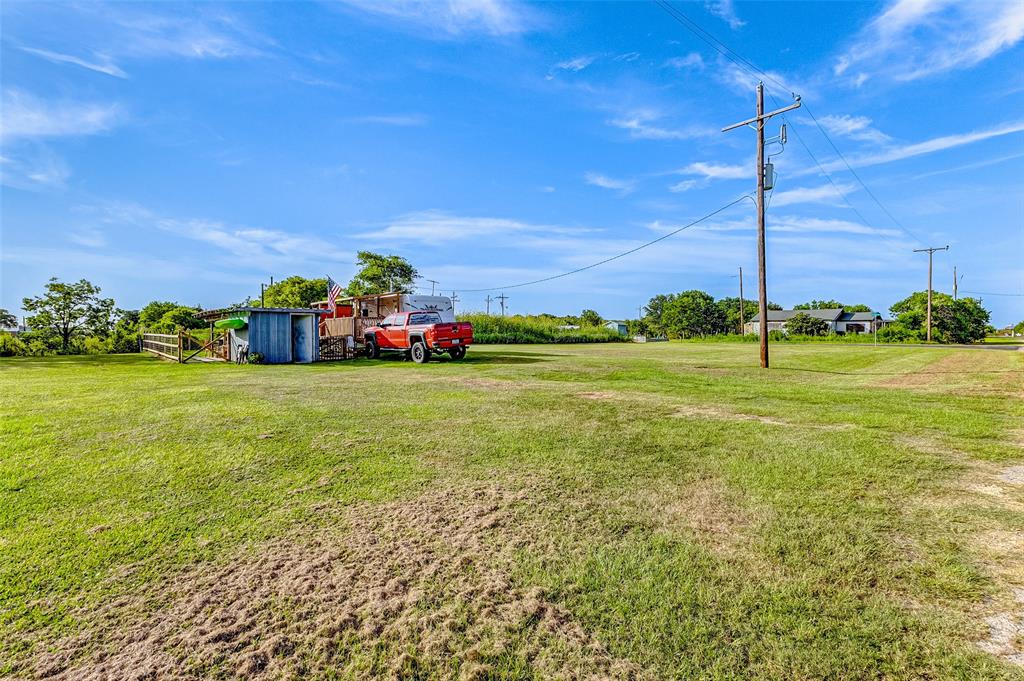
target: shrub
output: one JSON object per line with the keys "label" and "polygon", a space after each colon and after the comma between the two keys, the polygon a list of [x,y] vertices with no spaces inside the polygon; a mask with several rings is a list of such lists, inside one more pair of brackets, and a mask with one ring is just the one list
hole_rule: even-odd
{"label": "shrub", "polygon": [[265,359],[263,354],[258,352],[250,352],[248,355],[248,363],[253,364],[259,365],[264,363]]}
{"label": "shrub", "polygon": [[804,312],[800,312],[790,317],[786,324],[787,333],[793,335],[821,336],[826,334],[828,330],[828,323],[824,320],[810,315]]}
{"label": "shrub", "polygon": [[592,326],[573,329],[560,328],[560,322],[555,318],[519,315],[505,317],[482,314],[468,314],[459,316],[460,321],[472,322],[474,329],[474,342],[479,344],[570,343],[618,342],[626,340],[615,331],[602,326]]}
{"label": "shrub", "polygon": [[18,337],[10,333],[0,332],[0,357],[5,357],[20,356],[28,354],[28,346]]}
{"label": "shrub", "polygon": [[878,340],[884,342],[916,342],[921,340],[921,333],[911,329],[899,323],[894,323],[883,327],[878,330]]}

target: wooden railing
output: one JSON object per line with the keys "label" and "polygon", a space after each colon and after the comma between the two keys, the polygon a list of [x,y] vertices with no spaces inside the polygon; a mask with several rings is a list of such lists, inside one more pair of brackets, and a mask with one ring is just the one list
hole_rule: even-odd
{"label": "wooden railing", "polygon": [[181,363],[185,363],[191,360],[200,361],[225,361],[229,359],[230,352],[227,332],[215,331],[210,339],[195,338],[189,331],[180,330],[175,334],[142,332],[142,349],[163,358]]}

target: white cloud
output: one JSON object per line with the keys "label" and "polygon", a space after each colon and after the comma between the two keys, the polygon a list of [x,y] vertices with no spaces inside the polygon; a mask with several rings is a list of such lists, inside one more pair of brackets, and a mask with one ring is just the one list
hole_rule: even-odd
{"label": "white cloud", "polygon": [[682,140],[705,136],[709,131],[692,127],[683,128],[665,127],[656,123],[662,118],[657,112],[650,110],[638,110],[608,121],[609,125],[628,131],[632,139],[660,140]]}
{"label": "white cloud", "polygon": [[542,187],[541,186],[540,191],[544,193],[554,193],[557,189],[553,186],[547,185]]}
{"label": "white cloud", "polygon": [[[789,205],[811,203],[826,203],[831,204],[841,202],[841,197],[836,187],[829,183],[816,187],[802,187],[780,192],[774,192],[771,198],[771,206],[778,207]],[[845,196],[855,190],[856,185],[837,183],[839,189]]]}
{"label": "white cloud", "polygon": [[676,174],[687,175],[698,175],[708,179],[750,179],[754,174],[752,170],[744,165],[735,165],[719,164],[704,162],[695,162],[675,172]]}
{"label": "white cloud", "polygon": [[703,183],[698,180],[689,179],[680,181],[669,187],[669,191],[676,193],[684,192],[694,188],[700,187]]}
{"label": "white cloud", "polygon": [[697,68],[701,69],[704,68],[704,61],[701,55],[696,52],[692,52],[684,56],[670,58],[665,62],[664,66],[678,69]]}
{"label": "white cloud", "polygon": [[731,29],[736,30],[744,26],[746,22],[742,20],[737,16],[734,5],[733,0],[713,0],[706,3],[706,7],[710,13],[718,17],[727,23]]}
{"label": "white cloud", "polygon": [[99,248],[107,244],[106,238],[102,231],[95,228],[87,227],[83,227],[70,233],[68,236],[69,240],[80,245],[92,248]]}
{"label": "white cloud", "polygon": [[614,59],[614,61],[620,61],[631,62],[635,61],[641,57],[640,53],[635,51],[617,55]]}
{"label": "white cloud", "polygon": [[169,234],[208,244],[224,251],[231,256],[243,258],[249,267],[277,267],[306,262],[353,262],[352,253],[338,248],[333,242],[316,236],[293,233],[280,230],[227,225],[219,221],[200,218],[172,218],[159,215],[137,204],[113,202],[101,206],[83,209],[98,213],[102,222],[112,225],[129,226],[141,229],[157,228]]}
{"label": "white cloud", "polygon": [[594,172],[587,172],[584,177],[587,184],[607,189],[616,190],[624,194],[632,192],[635,187],[635,181],[631,180],[612,178],[602,174]]}
{"label": "white cloud", "polygon": [[590,56],[581,56],[573,59],[560,62],[555,65],[555,68],[575,72],[582,71],[592,64],[596,59],[596,57]]}
{"label": "white cloud", "polygon": [[835,115],[826,115],[818,119],[824,128],[834,135],[844,136],[856,140],[883,143],[892,138],[871,126],[871,119],[863,116]]}
{"label": "white cloud", "polygon": [[0,119],[0,139],[6,142],[17,139],[88,135],[104,132],[113,127],[124,117],[120,105],[63,101],[46,101],[19,90],[10,89],[3,92]]}
{"label": "white cloud", "polygon": [[1024,38],[1024,3],[957,2],[953,0],[896,0],[864,27],[853,42],[836,60],[832,73],[843,77],[855,64],[860,72],[852,79],[855,86],[867,80],[866,72],[900,82],[910,81],[945,72],[972,67],[1014,46]]}
{"label": "white cloud", "polygon": [[97,55],[101,59],[97,61],[90,61],[71,55],[64,54],[47,50],[28,47],[21,47],[23,51],[33,54],[55,63],[69,63],[97,72],[120,78],[128,78],[127,74],[108,58]]}
{"label": "white cloud", "polygon": [[470,240],[488,236],[490,244],[502,237],[514,235],[515,243],[521,245],[526,234],[579,234],[590,230],[583,228],[569,228],[552,225],[535,224],[507,218],[456,215],[436,210],[428,210],[401,215],[381,228],[354,235],[358,239],[381,242],[409,241],[430,244],[447,244],[459,239]]}
{"label": "white cloud", "polygon": [[506,0],[338,0],[340,4],[381,19],[401,22],[413,28],[428,29],[422,35],[429,38],[466,36],[476,34],[495,36],[508,36],[524,33],[540,27],[544,22],[540,14],[534,9],[523,4]]}
{"label": "white cloud", "polygon": [[[1005,124],[985,130],[943,136],[917,143],[891,147],[879,152],[846,158],[852,167],[864,167],[887,163],[936,152],[1007,135],[1024,132],[1024,120]],[[823,168],[827,171],[838,170],[847,167],[841,160],[823,163]],[[796,173],[796,175],[813,174],[817,170],[810,169]]]}
{"label": "white cloud", "polygon": [[422,114],[416,113],[414,114],[374,115],[361,116],[345,119],[351,122],[372,124],[387,125],[401,127],[412,127],[425,125],[428,121],[427,117]]}
{"label": "white cloud", "polygon": [[29,147],[13,149],[10,157],[0,158],[0,185],[33,191],[48,189],[62,189],[72,174],[65,161],[43,145],[29,145]]}

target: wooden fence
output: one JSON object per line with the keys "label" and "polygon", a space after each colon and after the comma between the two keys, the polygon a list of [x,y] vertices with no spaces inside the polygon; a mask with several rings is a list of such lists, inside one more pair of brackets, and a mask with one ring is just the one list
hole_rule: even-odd
{"label": "wooden fence", "polygon": [[211,338],[205,339],[194,338],[188,331],[181,330],[173,334],[142,332],[142,349],[163,358],[181,363],[192,361],[208,362],[213,361],[228,361],[230,351],[226,332],[214,332]]}

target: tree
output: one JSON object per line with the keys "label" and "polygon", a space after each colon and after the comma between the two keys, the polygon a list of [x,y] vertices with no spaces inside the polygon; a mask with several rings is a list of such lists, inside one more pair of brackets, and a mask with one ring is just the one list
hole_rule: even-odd
{"label": "tree", "polygon": [[206,327],[207,323],[196,317],[197,309],[184,306],[178,306],[165,313],[153,327],[154,330],[168,332],[173,332],[179,329],[194,329]]}
{"label": "tree", "polygon": [[786,330],[788,334],[816,336],[826,334],[828,330],[828,324],[825,320],[814,317],[804,312],[799,312],[788,319],[786,323]]}
{"label": "tree", "polygon": [[279,307],[302,308],[310,307],[312,303],[326,299],[327,295],[327,278],[306,279],[300,276],[291,276],[266,288],[264,292],[264,304],[268,307]]}
{"label": "tree", "polygon": [[144,328],[154,328],[165,314],[176,308],[181,307],[180,303],[168,301],[152,301],[143,308],[138,314],[138,323]]}
{"label": "tree", "polygon": [[1013,327],[1013,332],[1016,334],[1024,334],[1024,321],[1021,321]]}
{"label": "tree", "polygon": [[579,318],[579,324],[582,326],[588,326],[593,327],[600,326],[604,321],[600,315],[596,311],[589,309],[584,309]]}
{"label": "tree", "polygon": [[[984,339],[984,330],[990,319],[989,312],[983,308],[980,301],[973,298],[961,298],[955,301],[948,294],[932,291],[932,313],[933,339],[941,343],[969,343]],[[899,325],[921,337],[926,336],[927,300],[927,291],[919,291],[894,304],[890,309]]]}
{"label": "tree", "polygon": [[935,307],[933,299],[933,321],[936,331],[940,338],[940,342],[953,343],[971,343],[983,340],[987,334],[988,323],[990,319],[990,313],[984,309],[979,301],[973,298],[968,297],[958,299],[946,304]]}
{"label": "tree", "polygon": [[394,292],[411,293],[414,289],[413,284],[418,272],[404,257],[392,255],[382,255],[367,251],[358,251],[357,258],[360,269],[348,284],[347,291],[349,295],[367,295]]}
{"label": "tree", "polygon": [[[725,317],[725,330],[729,333],[744,333],[740,326],[739,304],[740,300],[738,297],[727,297],[718,300],[716,304],[722,311]],[[758,313],[758,304],[756,300],[744,300],[743,305],[744,313],[743,318],[745,322],[750,322],[754,316]]]}
{"label": "tree", "polygon": [[17,317],[6,309],[0,307],[0,328],[11,328],[18,326]]}
{"label": "tree", "polygon": [[713,297],[705,292],[698,290],[690,290],[678,294],[665,303],[662,315],[662,324],[670,336],[687,338],[721,333],[726,327],[726,317],[721,308],[716,305]]}
{"label": "tree", "polygon": [[816,300],[794,306],[794,310],[836,309],[841,308],[849,312],[871,312],[871,307],[863,304],[846,305],[836,300]]}
{"label": "tree", "polygon": [[85,335],[87,331],[101,329],[109,326],[114,307],[113,299],[99,297],[100,288],[83,279],[73,284],[62,283],[56,278],[51,278],[43,295],[23,299],[23,309],[32,313],[27,322],[32,328],[53,336],[58,340],[61,352],[66,354],[70,351],[72,340]]}

